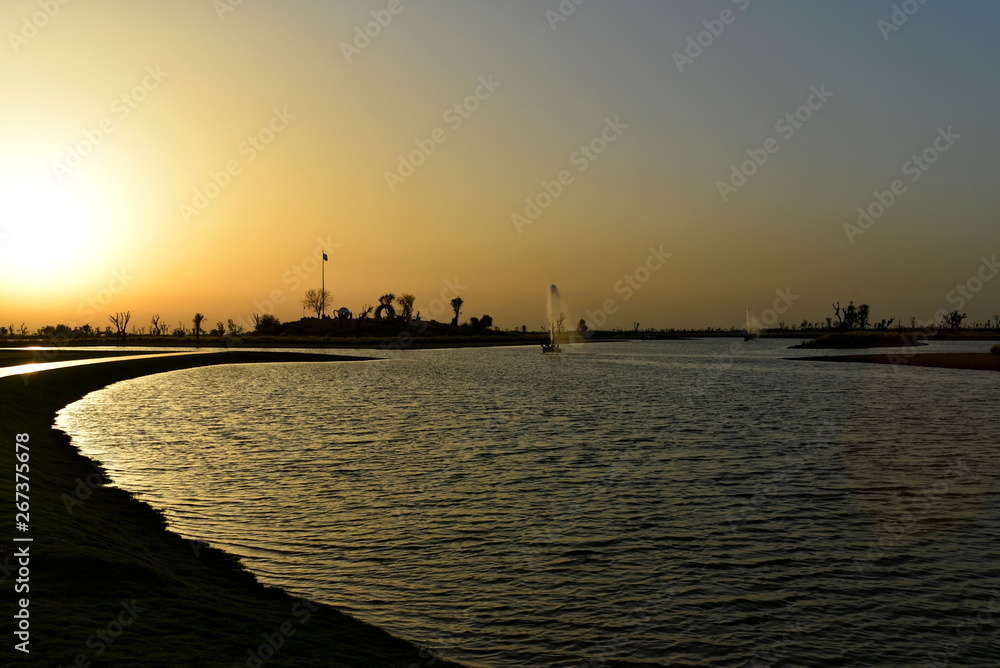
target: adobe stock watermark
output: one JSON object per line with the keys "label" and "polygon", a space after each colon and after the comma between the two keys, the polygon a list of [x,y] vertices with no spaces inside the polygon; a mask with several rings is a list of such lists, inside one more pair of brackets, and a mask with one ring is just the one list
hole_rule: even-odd
{"label": "adobe stock watermark", "polygon": [[609,316],[616,314],[620,307],[619,298],[622,304],[630,301],[633,297],[644,285],[650,281],[653,275],[665,266],[667,260],[672,257],[673,253],[666,253],[661,244],[659,248],[649,247],[647,257],[643,263],[614,284],[613,292],[620,297],[605,299],[599,310],[588,310],[585,314],[585,321],[589,329],[598,329],[606,323]]}
{"label": "adobe stock watermark", "polygon": [[22,18],[21,28],[19,32],[8,32],[8,40],[15,54],[31,40],[35,38],[61,11],[66,6],[73,0],[40,0],[36,3],[40,10]]}
{"label": "adobe stock watermark", "polygon": [[242,160],[234,158],[226,162],[221,170],[211,170],[207,181],[200,187],[195,187],[190,203],[184,202],[179,205],[180,214],[185,224],[190,224],[191,220],[202,213],[232,182],[233,178],[241,173],[244,166],[251,163],[274,142],[278,135],[285,131],[291,122],[297,117],[288,111],[286,107],[279,108],[275,107],[269,121],[255,133],[246,137],[237,147],[237,154]]}
{"label": "adobe stock watermark", "polygon": [[990,600],[985,604],[976,606],[975,610],[954,630],[958,640],[949,643],[938,652],[927,655],[927,661],[923,664],[924,668],[945,668],[951,664],[951,660],[965,653],[979,636],[984,636],[985,642],[991,642],[998,632],[994,627],[996,622],[992,615],[1000,612],[1000,591],[992,590]]}
{"label": "adobe stock watermark", "polygon": [[[701,369],[693,382],[686,384],[683,393],[690,403],[701,397],[705,392],[705,387],[715,382],[717,378],[727,372],[735,363],[737,359],[746,354],[748,347],[741,341],[734,341],[728,347],[728,353],[723,353],[715,356],[716,362]],[[754,331],[764,329],[763,325],[770,326],[778,322],[779,317],[790,309],[794,303],[799,300],[800,296],[793,294],[790,287],[783,291],[779,289],[775,290],[776,297],[771,306],[762,313],[760,318],[754,317],[751,324]]]}
{"label": "adobe stock watermark", "polygon": [[[140,613],[146,612],[146,608],[140,607],[134,599],[130,601],[122,601],[120,605],[121,609],[116,618],[103,627],[95,631],[85,642],[88,649],[94,650],[93,657],[99,657],[122,636],[125,632],[139,617]],[[59,664],[57,668],[79,668],[91,665],[91,660],[88,654],[81,653],[76,655],[72,661],[66,664]]]}
{"label": "adobe stock watermark", "polygon": [[82,505],[88,500],[95,490],[105,485],[111,484],[111,481],[103,470],[95,463],[92,465],[94,472],[90,473],[84,478],[76,478],[76,485],[72,495],[67,492],[62,494],[61,498],[68,514],[72,515],[74,511],[74,507],[78,505]]}
{"label": "adobe stock watermark", "polygon": [[[858,206],[857,215],[856,224],[844,223],[843,228],[849,243],[853,245],[856,237],[861,236],[874,225],[877,220],[881,219],[898,200],[909,191],[907,185],[902,179],[895,179],[885,191],[873,191],[874,200],[866,206]],[[901,166],[902,175],[907,176],[910,183],[916,183],[939,160],[942,155],[950,150],[962,136],[954,132],[951,125],[946,129],[938,127],[937,135],[931,144],[920,153],[914,155]]]}
{"label": "adobe stock watermark", "polygon": [[261,668],[264,663],[275,656],[287,640],[297,633],[297,627],[308,623],[313,614],[319,610],[318,605],[305,599],[299,599],[292,605],[291,612],[295,619],[295,623],[289,620],[284,621],[273,632],[266,632],[261,635],[263,642],[246,650],[246,657],[233,665],[237,667],[256,668]]}
{"label": "adobe stock watermark", "polygon": [[462,285],[457,277],[453,280],[447,280],[443,282],[444,287],[438,296],[427,305],[428,319],[411,320],[403,331],[398,335],[394,341],[381,343],[381,349],[386,350],[400,350],[408,348],[413,345],[414,340],[411,334],[422,334],[427,330],[429,321],[438,316],[449,312],[451,299],[458,297],[464,292],[468,290],[469,286]]}
{"label": "adobe stock watermark", "polygon": [[362,25],[355,26],[351,42],[341,41],[340,48],[348,64],[352,63],[354,57],[359,55],[372,44],[373,40],[379,37],[389,26],[397,16],[404,12],[407,4],[412,3],[412,0],[407,0],[406,4],[401,0],[390,0],[385,8],[371,11],[372,20]]}
{"label": "adobe stock watermark", "polygon": [[[687,37],[686,46],[683,52],[675,51],[672,55],[673,60],[679,72],[683,75],[685,67],[692,64],[705,53],[725,31],[727,26],[734,24],[739,14],[728,8],[722,11],[717,18],[703,21],[704,30],[699,32],[695,35]],[[736,6],[740,12],[744,12],[751,6],[751,0],[730,0]]]}
{"label": "adobe stock watermark", "polygon": [[[728,181],[717,181],[716,185],[723,202],[727,202],[730,196],[736,193],[762,168],[767,164],[771,157],[779,152],[782,146],[781,142],[774,136],[765,140],[760,148],[752,148],[745,151],[749,158],[738,165],[732,164]],[[824,106],[835,95],[823,85],[810,87],[811,93],[803,104],[777,121],[774,125],[775,130],[785,142],[790,141]]]}
{"label": "adobe stock watermark", "polygon": [[244,0],[213,0],[212,6],[221,22],[225,20],[227,14],[233,12],[243,4]]}
{"label": "adobe stock watermark", "polygon": [[545,11],[545,16],[553,33],[557,30],[560,24],[569,20],[576,12],[579,7],[585,4],[588,0],[560,0],[556,10],[549,9]]}
{"label": "adobe stock watermark", "polygon": [[583,174],[607,151],[612,144],[616,143],[630,126],[621,121],[620,116],[615,115],[614,119],[609,117],[605,119],[604,127],[592,140],[579,146],[567,159],[575,171],[568,169],[561,170],[552,181],[542,181],[541,190],[535,196],[525,198],[525,208],[520,212],[511,213],[511,220],[517,232],[521,234],[525,228],[538,220],[570,186],[576,182],[576,175]]}
{"label": "adobe stock watermark", "polygon": [[[311,278],[320,271],[323,261],[324,252],[332,255],[334,251],[340,248],[340,244],[333,241],[332,234],[325,237],[316,237],[316,245],[311,253],[305,256],[282,273],[281,281],[285,288],[274,288],[263,300],[254,300],[252,313],[265,314],[274,314],[277,307],[287,302],[288,298],[287,291],[296,292]],[[247,331],[253,331],[255,326],[250,315],[239,318],[239,324]]]}
{"label": "adobe stock watermark", "polygon": [[[980,267],[963,283],[957,284],[955,288],[947,293],[945,298],[948,303],[956,307],[956,311],[961,311],[1000,271],[1000,265],[995,254],[989,258],[982,256]],[[920,338],[931,338],[947,326],[947,318],[949,311],[944,308],[940,308],[935,312],[932,321],[920,321],[921,333],[912,335],[914,342]],[[914,355],[918,354],[916,346],[911,346],[907,352],[893,353],[889,355],[889,362],[894,371],[898,371],[900,365],[905,365]]]}
{"label": "adobe stock watermark", "polygon": [[[448,131],[441,126],[432,131],[427,138],[413,140],[417,148],[406,155],[400,154],[398,158],[398,167],[396,171],[386,171],[384,175],[389,190],[393,193],[437,152],[438,147],[448,141],[449,137]],[[452,132],[456,132],[480,109],[482,104],[491,98],[502,85],[492,74],[479,77],[477,86],[469,96],[447,108],[442,115],[442,119]]]}
{"label": "adobe stock watermark", "polygon": [[99,290],[89,298],[79,303],[77,309],[77,314],[87,323],[98,315],[98,313],[111,303],[117,295],[121,294],[135,280],[135,276],[129,273],[129,269],[124,268],[114,271],[105,288]]}
{"label": "adobe stock watermark", "polygon": [[969,467],[959,460],[949,464],[943,480],[924,487],[918,496],[915,492],[909,496],[910,510],[903,513],[899,520],[893,523],[883,525],[878,528],[878,538],[870,544],[865,556],[853,558],[855,568],[859,574],[863,574],[873,562],[888,555],[888,551],[899,545],[903,538],[919,531],[919,521],[932,517],[935,507],[941,503],[941,498],[949,494],[952,485],[958,482],[969,473]]}
{"label": "adobe stock watermark", "polygon": [[927,0],[906,0],[900,4],[893,4],[891,12],[888,19],[880,19],[876,22],[876,26],[882,35],[884,41],[888,42],[892,34],[899,31],[909,20],[913,16],[919,11],[922,6],[926,4]]}
{"label": "adobe stock watermark", "polygon": [[90,155],[104,142],[106,137],[114,132],[118,127],[117,123],[123,123],[154,90],[158,88],[169,75],[158,66],[146,66],[144,77],[139,84],[116,98],[111,104],[111,116],[106,116],[97,123],[97,127],[84,130],[82,139],[67,148],[65,159],[61,162],[55,160],[52,164],[53,173],[60,183],[82,165],[85,158]]}

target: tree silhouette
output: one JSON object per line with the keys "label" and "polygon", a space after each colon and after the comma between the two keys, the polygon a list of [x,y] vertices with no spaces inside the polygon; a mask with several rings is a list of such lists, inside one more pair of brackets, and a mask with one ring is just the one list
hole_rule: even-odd
{"label": "tree silhouette", "polygon": [[944,324],[951,329],[956,331],[960,329],[963,321],[967,318],[967,314],[961,313],[957,310],[954,310],[946,315],[944,319]]}
{"label": "tree silhouette", "polygon": [[858,307],[858,325],[860,329],[864,330],[868,328],[869,324],[869,318],[870,308],[868,304],[863,304]]}
{"label": "tree silhouette", "polygon": [[580,334],[585,335],[588,330],[588,326],[587,325],[586,320],[581,318],[578,323],[577,329]]}
{"label": "tree silhouette", "polygon": [[202,329],[202,324],[206,316],[198,311],[193,317],[192,321],[194,326],[193,330],[196,340],[200,338],[200,336]]}
{"label": "tree silhouette", "polygon": [[451,300],[451,304],[454,314],[454,316],[451,322],[452,326],[457,326],[458,324],[461,309],[465,301],[460,297],[456,297]]}
{"label": "tree silhouette", "polygon": [[261,315],[255,312],[250,315],[254,326],[254,332],[258,334],[275,334],[280,333],[281,325],[280,320],[275,316],[271,314],[265,314]]}
{"label": "tree silhouette", "polygon": [[318,319],[330,304],[331,300],[331,296],[328,291],[323,290],[309,289],[306,292],[301,302],[304,307],[315,312]]}
{"label": "tree silhouette", "polygon": [[374,308],[370,305],[364,304],[359,314],[358,319],[361,320],[366,320],[373,314]]}
{"label": "tree silhouette", "polygon": [[114,325],[117,331],[117,335],[123,343],[126,340],[128,323],[131,317],[130,311],[125,312],[117,312],[109,317],[109,321]]}
{"label": "tree silhouette", "polygon": [[851,299],[848,306],[844,311],[844,315],[843,324],[845,329],[849,331],[856,329],[858,322],[858,310]]}
{"label": "tree silhouette", "polygon": [[397,302],[400,307],[400,317],[407,321],[411,320],[413,313],[413,307],[416,299],[414,295],[405,293],[398,297]]}

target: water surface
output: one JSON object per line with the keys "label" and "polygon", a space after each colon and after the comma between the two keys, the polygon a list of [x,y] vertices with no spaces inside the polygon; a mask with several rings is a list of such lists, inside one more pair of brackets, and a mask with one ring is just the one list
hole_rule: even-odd
{"label": "water surface", "polygon": [[[116,483],[163,510],[175,532],[236,553],[262,580],[327,603],[473,666],[998,665],[1000,583],[997,475],[1000,471],[997,375],[983,372],[788,361],[816,351],[786,351],[789,341],[714,340],[587,345],[546,357],[533,348],[408,351],[374,362],[222,366],[179,371],[118,383],[64,409],[58,421],[85,453],[103,463]],[[921,351],[980,350],[983,344],[941,342]]]}

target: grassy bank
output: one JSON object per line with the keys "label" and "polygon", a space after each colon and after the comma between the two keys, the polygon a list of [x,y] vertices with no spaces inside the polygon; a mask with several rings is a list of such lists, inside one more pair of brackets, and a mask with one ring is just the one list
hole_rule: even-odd
{"label": "grassy bank", "polygon": [[[118,361],[0,379],[3,483],[3,499],[14,499],[15,436],[26,432],[30,437],[30,531],[15,531],[13,504],[7,504],[3,520],[6,538],[0,545],[0,573],[8,581],[18,577],[15,550],[29,545],[30,558],[29,591],[14,595],[29,600],[30,655],[13,650],[17,639],[8,632],[3,665],[225,666],[256,665],[305,667],[358,666],[452,666],[379,629],[349,617],[332,608],[296,599],[281,590],[260,585],[235,559],[218,550],[191,543],[166,530],[163,516],[123,491],[101,484],[101,472],[70,444],[68,436],[52,428],[55,411],[90,392],[120,380],[177,369],[225,363],[334,360],[339,358],[305,353],[255,353],[237,352]],[[4,607],[8,626],[19,607],[9,597]],[[32,543],[13,543],[15,536],[33,538]]]}

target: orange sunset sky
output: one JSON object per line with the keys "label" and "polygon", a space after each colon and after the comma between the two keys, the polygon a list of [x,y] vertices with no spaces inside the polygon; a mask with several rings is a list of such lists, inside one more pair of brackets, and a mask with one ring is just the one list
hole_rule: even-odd
{"label": "orange sunset sky", "polygon": [[543,326],[547,285],[559,284],[572,320],[615,304],[606,326],[741,326],[747,305],[759,313],[786,289],[797,297],[784,318],[790,324],[832,317],[831,301],[869,302],[873,318],[929,319],[940,309],[961,308],[975,322],[1000,312],[1000,282],[990,261],[1000,250],[996,114],[1000,87],[997,3],[981,1],[913,4],[911,13],[894,13],[892,2],[661,2],[475,1],[75,2],[11,0],[0,5],[0,84],[6,96],[0,115],[0,323],[107,325],[110,312],[130,310],[138,327],[158,312],[171,327],[202,311],[210,323],[269,310],[283,320],[302,317],[301,293],[321,283],[317,254],[327,251],[326,282],[336,306],[358,310],[385,292],[413,293],[425,318],[435,316],[434,298],[462,295],[465,316],[491,314],[499,327]]}

